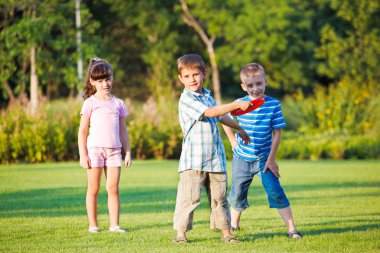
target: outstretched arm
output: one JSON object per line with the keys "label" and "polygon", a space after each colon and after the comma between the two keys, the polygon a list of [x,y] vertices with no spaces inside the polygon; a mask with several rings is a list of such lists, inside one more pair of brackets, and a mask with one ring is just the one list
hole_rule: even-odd
{"label": "outstretched arm", "polygon": [[250,138],[246,132],[241,128],[241,126],[228,116],[226,115],[225,115],[221,118],[220,122],[223,124],[223,128],[226,133],[228,138],[231,143],[232,147],[237,147],[236,137],[235,136],[231,128],[233,128],[237,130],[237,132],[243,140],[246,145],[250,143],[251,142]]}
{"label": "outstretched arm", "polygon": [[276,177],[280,177],[279,168],[276,161],[276,156],[280,142],[281,136],[281,129],[274,129],[273,131],[272,142],[272,146],[263,172],[265,173],[268,169],[272,171],[272,172]]}
{"label": "outstretched arm", "polygon": [[250,106],[250,102],[244,101],[235,101],[235,102],[227,104],[224,104],[208,108],[203,114],[204,117],[217,117],[225,115],[227,113],[236,109],[246,110]]}
{"label": "outstretched arm", "polygon": [[125,153],[125,167],[129,167],[131,164],[132,163],[131,156],[130,142],[128,133],[126,125],[126,121],[125,117],[120,117],[119,120],[120,142],[121,141],[123,149]]}

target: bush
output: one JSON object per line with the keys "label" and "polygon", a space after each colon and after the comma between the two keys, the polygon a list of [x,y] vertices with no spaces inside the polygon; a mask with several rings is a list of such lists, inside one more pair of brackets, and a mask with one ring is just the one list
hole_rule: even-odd
{"label": "bush", "polygon": [[[79,160],[78,151],[77,136],[80,119],[79,114],[82,102],[74,100],[67,102],[54,101],[54,103],[42,105],[38,114],[32,117],[21,108],[13,108],[1,112],[0,133],[0,163],[35,162]],[[344,131],[308,134],[303,131],[283,131],[283,138],[276,158],[289,159],[308,159],[312,160],[325,159],[380,159],[380,137],[377,130],[368,134],[350,135]],[[158,107],[153,100],[148,100],[139,111],[129,110],[130,114],[127,118],[127,123],[131,144],[133,158],[142,159],[179,159],[182,145],[182,134],[177,115],[176,101],[171,101],[167,108],[172,109],[157,111]],[[219,129],[225,145],[227,160],[232,158],[231,146],[222,128]]]}
{"label": "bush", "polygon": [[353,85],[348,81],[341,81],[335,85],[331,85],[327,88],[320,86],[315,88],[312,96],[305,98],[301,90],[292,96],[286,96],[283,105],[284,115],[290,130],[310,135],[341,132],[345,134],[354,135],[364,135],[375,131],[378,126],[380,118],[380,95],[377,88],[372,85],[367,85],[363,84],[362,86]]}
{"label": "bush", "polygon": [[325,159],[380,159],[380,136],[371,136],[359,135],[355,136],[343,135],[333,135],[329,134],[319,135],[310,135],[308,136],[297,133],[289,133],[285,132],[283,140],[282,140],[278,151],[277,158],[282,159],[308,159],[312,160]]}
{"label": "bush", "polygon": [[40,110],[37,114],[33,116],[29,114],[22,107],[14,107],[2,112],[1,115],[3,120],[0,124],[0,139],[5,141],[1,141],[0,150],[0,163],[31,162],[58,161],[65,159],[71,160],[77,157],[78,150],[77,145],[77,134],[79,122],[79,113],[80,107],[79,102],[70,103],[71,101],[63,106],[51,108],[51,104],[47,105],[41,105]]}

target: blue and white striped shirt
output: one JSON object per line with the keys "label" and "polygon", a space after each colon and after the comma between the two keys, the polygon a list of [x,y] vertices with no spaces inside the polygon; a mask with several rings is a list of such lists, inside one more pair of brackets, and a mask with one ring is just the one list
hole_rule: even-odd
{"label": "blue and white striped shirt", "polygon": [[[251,143],[247,145],[244,144],[240,136],[236,133],[236,137],[238,145],[237,148],[233,148],[233,153],[245,160],[251,162],[263,157],[264,158],[268,157],[272,146],[272,135],[273,129],[278,129],[286,127],[279,100],[266,95],[264,104],[260,107],[248,113],[234,118],[238,120],[239,124],[247,133],[251,139]],[[249,101],[252,99],[248,96],[236,100],[240,101]]]}
{"label": "blue and white striped shirt", "polygon": [[221,117],[216,117],[212,118],[208,117],[203,117],[204,112],[210,107],[216,106],[216,103],[209,90],[203,88],[204,95],[184,89],[179,101],[179,118],[183,136],[182,149],[178,171],[180,172],[191,169],[209,172],[226,172],[226,159],[224,146],[216,123],[220,121]]}

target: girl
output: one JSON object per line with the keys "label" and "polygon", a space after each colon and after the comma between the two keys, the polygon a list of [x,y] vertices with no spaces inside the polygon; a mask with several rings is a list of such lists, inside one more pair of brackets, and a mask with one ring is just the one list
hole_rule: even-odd
{"label": "girl", "polygon": [[[86,78],[84,90],[84,101],[81,113],[81,118],[78,135],[78,142],[80,157],[80,166],[87,169],[88,185],[86,199],[86,205],[89,222],[89,232],[94,233],[99,232],[97,221],[97,205],[98,195],[103,169],[106,177],[106,187],[108,195],[108,205],[110,220],[110,226],[109,231],[123,233],[127,232],[119,227],[119,182],[122,163],[122,147],[125,153],[125,167],[131,166],[131,155],[130,146],[125,117],[128,115],[123,101],[110,94],[113,83],[113,75],[111,65],[106,61],[99,58],[93,58],[90,62]],[[87,138],[87,132],[90,124],[90,133]]]}

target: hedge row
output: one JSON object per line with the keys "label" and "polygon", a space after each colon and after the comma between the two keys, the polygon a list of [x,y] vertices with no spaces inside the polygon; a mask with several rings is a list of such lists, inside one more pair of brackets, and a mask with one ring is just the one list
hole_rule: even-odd
{"label": "hedge row", "polygon": [[[63,105],[47,106],[35,116],[31,116],[19,108],[1,112],[0,131],[0,163],[36,162],[55,161],[69,161],[78,160],[77,133],[80,119],[79,114],[81,103],[68,103]],[[380,136],[373,136],[359,135],[353,136],[337,134],[333,135],[321,135],[307,136],[294,132],[285,131],[278,153],[279,159],[376,159],[380,159]],[[137,118],[132,115],[128,119],[128,130],[130,135],[133,157],[139,159],[178,159],[180,155],[182,139],[182,134],[178,122],[172,119],[157,124],[141,117]],[[230,145],[225,135],[222,134],[227,152],[227,158],[231,158],[232,154]]]}

